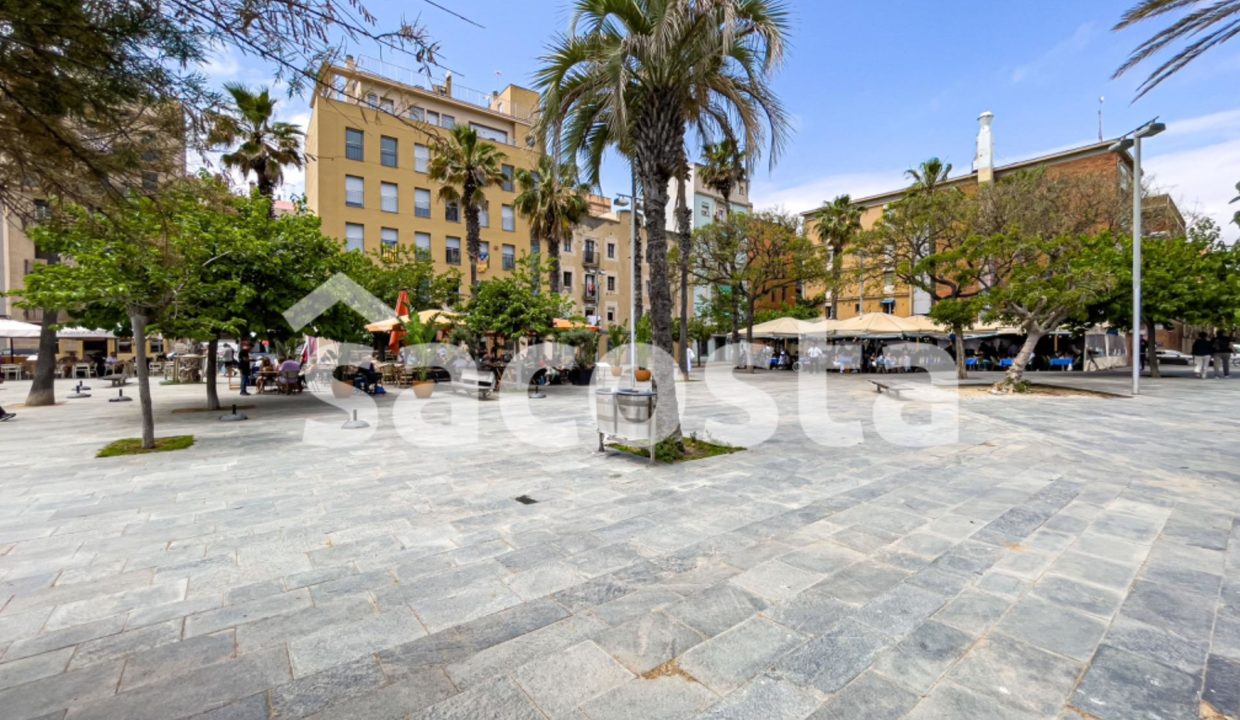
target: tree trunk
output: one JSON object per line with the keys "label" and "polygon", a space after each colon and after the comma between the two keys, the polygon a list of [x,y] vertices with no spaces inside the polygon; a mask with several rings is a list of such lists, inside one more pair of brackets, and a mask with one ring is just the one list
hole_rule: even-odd
{"label": "tree trunk", "polygon": [[471,297],[476,296],[478,283],[478,264],[480,248],[480,231],[479,208],[473,201],[473,195],[476,189],[472,182],[466,182],[463,188],[463,203],[466,215],[467,254],[469,262]]}
{"label": "tree trunk", "polygon": [[832,281],[831,302],[831,318],[838,320],[838,299],[842,269],[841,259],[840,255],[843,248],[837,246],[832,253],[831,264]]}
{"label": "tree trunk", "polygon": [[[634,317],[630,320],[635,324],[644,314],[642,257],[643,245],[640,229],[635,235],[633,253],[633,287],[630,291],[634,293],[633,304]],[[634,208],[632,215],[632,222],[637,223],[636,198],[633,198]]]}
{"label": "tree trunk", "polygon": [[679,298],[680,308],[679,317],[680,321],[678,342],[679,346],[679,364],[683,376],[688,380],[689,372],[687,353],[688,341],[687,326],[688,322],[689,280],[690,225],[692,216],[687,204],[685,180],[683,176],[678,179],[678,193],[675,213],[678,235],[679,261]]}
{"label": "tree trunk", "polygon": [[650,271],[650,313],[653,344],[665,352],[656,355],[653,371],[657,394],[658,432],[683,451],[675,377],[675,366],[669,361],[674,351],[672,336],[672,300],[670,290],[666,225],[667,186],[670,175],[659,173],[643,177],[644,201],[647,252]]}
{"label": "tree trunk", "polygon": [[219,338],[215,336],[208,341],[206,379],[207,410],[216,410],[220,409],[220,405],[217,386],[217,357]]}
{"label": "tree trunk", "polygon": [[[1150,370],[1150,374],[1151,378],[1158,378],[1161,376],[1158,362],[1157,351],[1157,346],[1155,341],[1156,335],[1156,323],[1151,317],[1145,317],[1148,341],[1146,350],[1147,356],[1147,364]],[[1140,348],[1140,341],[1138,336],[1137,343],[1138,351]]]}
{"label": "tree trunk", "polygon": [[42,311],[42,326],[39,339],[38,354],[34,377],[25,402],[29,407],[51,405],[55,403],[54,381],[57,362],[56,353],[57,345],[56,332],[52,327],[58,320],[59,312],[45,307]]}
{"label": "tree trunk", "polygon": [[[735,288],[729,288],[729,293],[731,309],[731,336],[734,352],[739,346],[740,339],[739,330],[739,316],[740,312],[739,301]],[[734,366],[739,364],[740,357],[733,357]]]}
{"label": "tree trunk", "polygon": [[556,294],[560,293],[562,282],[562,276],[560,270],[560,242],[558,237],[548,237],[547,241],[550,287],[551,293]]}
{"label": "tree trunk", "polygon": [[757,297],[752,295],[748,299],[747,307],[748,311],[746,321],[746,338],[745,343],[748,350],[746,354],[748,359],[748,368],[752,374],[756,365],[752,362],[753,348],[753,329],[756,304]]}
{"label": "tree trunk", "polygon": [[1005,374],[1004,378],[995,384],[992,388],[995,392],[1010,393],[1015,392],[1018,386],[1023,380],[1023,373],[1039,341],[1044,335],[1044,331],[1026,325],[1026,338],[1018,354]]}
{"label": "tree trunk", "polygon": [[963,326],[956,325],[951,327],[954,337],[954,349],[957,379],[963,380],[967,378],[967,367],[965,363],[965,350],[963,332]]}
{"label": "tree trunk", "polygon": [[142,448],[147,449],[155,448],[154,424],[146,349],[146,328],[148,317],[145,310],[131,307],[128,312],[133,334],[135,349],[135,361],[138,383],[139,397],[142,419]]}

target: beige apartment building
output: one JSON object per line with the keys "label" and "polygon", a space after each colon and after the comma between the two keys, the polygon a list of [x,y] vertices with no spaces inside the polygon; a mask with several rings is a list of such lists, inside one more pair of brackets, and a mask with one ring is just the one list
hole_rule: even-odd
{"label": "beige apartment building", "polygon": [[[576,312],[586,317],[590,322],[604,329],[613,325],[625,325],[629,322],[633,259],[631,237],[631,211],[615,212],[610,198],[593,195],[589,198],[589,216],[574,228],[573,237],[561,247],[560,259],[562,292],[572,300]],[[643,258],[643,281],[649,276]]]}
{"label": "beige apartment building", "polygon": [[449,75],[442,84],[419,84],[417,75],[378,61],[349,59],[344,66],[329,65],[323,68],[321,90],[312,99],[312,115],[306,135],[306,187],[308,207],[321,218],[324,233],[341,239],[348,248],[368,251],[397,246],[415,247],[427,252],[440,272],[458,268],[468,284],[468,261],[463,208],[438,198],[442,185],[429,179],[427,174],[433,139],[462,124],[473,127],[483,138],[497,145],[505,157],[503,161],[504,182],[485,189],[486,205],[481,217],[480,280],[501,276],[513,269],[517,258],[532,251],[529,223],[515,212],[516,171],[535,168],[541,151],[531,132],[539,98],[535,92],[513,85],[490,95],[456,86]]}

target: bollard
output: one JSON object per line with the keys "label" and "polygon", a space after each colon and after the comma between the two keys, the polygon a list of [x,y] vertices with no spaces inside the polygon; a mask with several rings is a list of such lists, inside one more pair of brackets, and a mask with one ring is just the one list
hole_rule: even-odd
{"label": "bollard", "polygon": [[123,392],[123,388],[118,389],[118,397],[109,399],[109,402],[127,402],[132,401],[132,398],[125,396]]}
{"label": "bollard", "polygon": [[369,422],[357,419],[357,410],[353,410],[351,419],[346,421],[342,426],[342,429],[359,429],[369,427]]}
{"label": "bollard", "polygon": [[83,388],[82,384],[79,382],[74,392],[66,396],[71,399],[76,399],[87,398],[91,397],[90,393],[83,392],[84,389],[90,389],[88,388]]}
{"label": "bollard", "polygon": [[226,422],[235,422],[247,420],[249,418],[246,414],[238,412],[236,404],[231,405],[232,412],[227,415],[220,416],[219,420]]}

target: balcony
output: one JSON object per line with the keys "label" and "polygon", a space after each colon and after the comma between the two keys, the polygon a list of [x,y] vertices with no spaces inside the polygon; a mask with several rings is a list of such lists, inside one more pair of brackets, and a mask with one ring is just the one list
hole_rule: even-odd
{"label": "balcony", "polygon": [[598,267],[599,255],[596,249],[588,248],[583,251],[583,265],[586,267]]}
{"label": "balcony", "polygon": [[583,285],[583,300],[588,303],[596,303],[598,295],[597,290],[597,284],[588,282]]}

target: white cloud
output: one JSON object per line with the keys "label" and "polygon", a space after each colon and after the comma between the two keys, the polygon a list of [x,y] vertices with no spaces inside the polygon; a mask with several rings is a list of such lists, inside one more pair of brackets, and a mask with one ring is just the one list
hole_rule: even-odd
{"label": "white cloud", "polygon": [[1238,232],[1237,226],[1232,223],[1232,216],[1240,207],[1228,204],[1236,194],[1234,187],[1240,179],[1240,139],[1232,139],[1186,150],[1151,155],[1145,158],[1143,170],[1157,188],[1170,194],[1185,215],[1198,214],[1210,217],[1222,227],[1224,239],[1235,240]]}
{"label": "white cloud", "polygon": [[1073,33],[1030,62],[1018,66],[1012,70],[1011,79],[1012,83],[1021,83],[1028,79],[1038,79],[1047,70],[1069,58],[1086,48],[1095,34],[1095,22],[1086,22],[1077,27]]}

